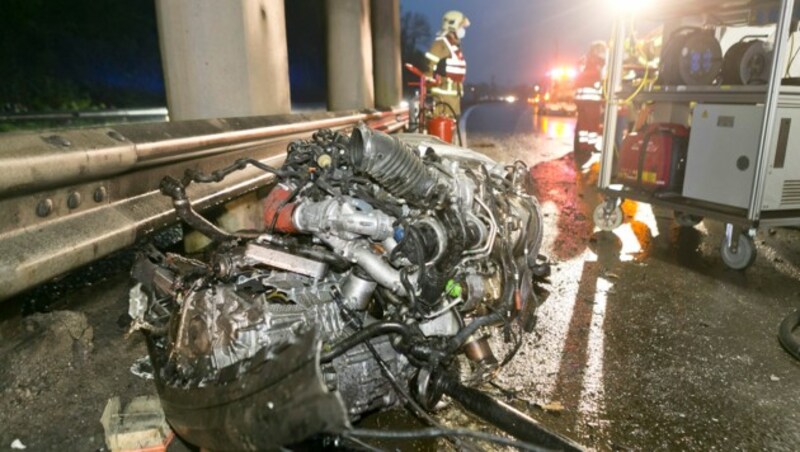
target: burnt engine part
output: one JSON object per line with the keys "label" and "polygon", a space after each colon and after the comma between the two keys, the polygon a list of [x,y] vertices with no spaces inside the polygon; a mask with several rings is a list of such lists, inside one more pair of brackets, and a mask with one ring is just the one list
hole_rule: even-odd
{"label": "burnt engine part", "polygon": [[[130,313],[134,327],[146,335],[160,395],[170,424],[189,442],[211,449],[266,449],[300,441],[316,434],[340,434],[364,414],[403,404],[432,407],[430,375],[466,366],[467,373],[458,377],[472,386],[487,381],[511,358],[534,323],[537,300],[533,288],[543,264],[539,258],[542,219],[537,200],[529,194],[530,174],[524,163],[500,164],[466,149],[438,144],[416,136],[390,136],[359,126],[348,136],[322,129],[310,140],[291,143],[282,168],[261,168],[276,175],[276,183],[264,201],[264,230],[244,233],[224,232],[192,210],[185,188],[192,183],[216,182],[249,164],[261,167],[261,162],[241,161],[208,175],[190,171],[182,179],[166,178],[161,191],[172,198],[178,216],[214,241],[202,260],[150,250],[139,257],[132,273],[139,282],[131,291]],[[509,354],[498,361],[487,338],[495,332],[516,343]]]}
{"label": "burnt engine part", "polygon": [[442,374],[433,377],[435,389],[449,396],[467,410],[490,422],[499,428],[519,439],[529,443],[539,445],[548,450],[554,450],[576,452],[583,450],[581,446],[570,440],[547,430],[527,415],[508,405],[489,396],[481,391],[465,386],[450,375]]}
{"label": "burnt engine part", "polygon": [[352,162],[357,171],[370,176],[392,195],[399,198],[404,198],[411,204],[419,203],[429,198],[437,186],[437,178],[412,151],[395,137],[374,131],[366,127],[362,126],[356,128],[353,133],[350,144]]}

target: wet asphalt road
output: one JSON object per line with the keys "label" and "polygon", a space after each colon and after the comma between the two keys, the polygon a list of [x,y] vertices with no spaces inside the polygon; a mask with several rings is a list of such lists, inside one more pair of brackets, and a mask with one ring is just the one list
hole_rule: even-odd
{"label": "wet asphalt road", "polygon": [[[534,116],[525,104],[488,104],[474,108],[467,121],[468,146],[503,161],[524,160],[530,167],[545,217],[544,253],[553,261],[553,272],[535,329],[516,358],[495,379],[507,392],[485,388],[550,428],[597,450],[800,450],[800,365],[782,350],[775,337],[780,320],[800,304],[800,232],[792,230],[759,231],[756,242],[759,254],[754,266],[745,272],[726,270],[718,254],[722,225],[707,221],[694,228],[679,228],[672,222],[672,212],[626,201],[627,222],[611,234],[594,231],[590,213],[600,200],[595,190],[597,166],[576,167],[571,151],[573,119]],[[65,329],[63,315],[0,329],[0,435],[0,450],[7,448],[13,439],[20,439],[31,450],[99,450],[104,440],[99,418],[108,398],[118,394],[125,398],[155,392],[152,383],[131,375],[129,365],[146,352],[139,334],[127,339],[117,317],[127,310],[128,276],[123,272],[100,283],[63,293],[59,307],[82,312],[93,329],[91,353],[77,346],[86,329]],[[368,418],[362,425],[398,428],[418,426],[399,410]],[[448,425],[489,428],[451,406],[436,416]],[[443,444],[406,442],[386,445],[402,449],[435,450]],[[42,343],[40,329],[55,330]],[[503,356],[502,342],[496,337],[496,355]],[[175,442],[169,450],[187,450]]]}
{"label": "wet asphalt road", "polygon": [[784,229],[759,231],[756,241],[759,257],[747,272],[727,270],[718,254],[724,225],[707,220],[694,228],[680,228],[672,221],[672,212],[628,201],[623,204],[627,221],[612,233],[596,231],[591,220],[593,208],[602,200],[595,190],[598,166],[591,161],[579,168],[571,153],[574,119],[536,116],[525,104],[487,104],[476,107],[467,119],[467,145],[502,161],[521,159],[529,165],[545,217],[544,253],[554,262],[549,297],[540,308],[537,328],[515,361],[502,372],[497,381],[517,394],[507,400],[550,428],[598,450],[628,449],[641,450],[800,450],[800,365],[781,349],[776,338],[777,326],[785,315],[800,306],[800,231]]}

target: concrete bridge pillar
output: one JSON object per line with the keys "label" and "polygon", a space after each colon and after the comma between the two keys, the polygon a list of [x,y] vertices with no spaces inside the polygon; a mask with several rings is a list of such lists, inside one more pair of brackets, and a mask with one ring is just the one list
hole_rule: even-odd
{"label": "concrete bridge pillar", "polygon": [[185,120],[289,113],[291,109],[288,68],[288,58],[283,0],[237,0],[215,1],[177,0],[155,0],[170,120]]}
{"label": "concrete bridge pillar", "polygon": [[328,74],[328,110],[335,111],[374,108],[373,60],[369,0],[326,0]]}
{"label": "concrete bridge pillar", "polygon": [[402,68],[400,44],[400,0],[371,0],[371,21],[373,53],[375,96],[375,106],[379,108],[386,108],[397,106],[402,98],[402,78],[401,74]]}

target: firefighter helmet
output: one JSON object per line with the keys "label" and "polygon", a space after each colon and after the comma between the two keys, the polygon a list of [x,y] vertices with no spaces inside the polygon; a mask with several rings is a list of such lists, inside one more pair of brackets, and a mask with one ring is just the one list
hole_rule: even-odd
{"label": "firefighter helmet", "polygon": [[442,18],[442,25],[441,30],[443,33],[456,32],[460,29],[468,27],[470,23],[467,17],[463,13],[459,11],[452,10],[445,13]]}
{"label": "firefighter helmet", "polygon": [[607,52],[607,44],[603,41],[595,41],[591,43],[590,48],[588,53],[593,57],[599,60],[605,61]]}

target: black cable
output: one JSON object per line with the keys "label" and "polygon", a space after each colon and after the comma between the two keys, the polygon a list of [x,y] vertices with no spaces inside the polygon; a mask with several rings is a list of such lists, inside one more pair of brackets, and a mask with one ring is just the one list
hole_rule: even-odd
{"label": "black cable", "polygon": [[408,275],[409,271],[409,267],[403,267],[399,272],[400,280],[402,285],[405,290],[408,297],[409,307],[412,309],[416,309],[418,305],[418,299],[416,293],[416,287],[411,283]]}
{"label": "black cable", "polygon": [[341,435],[350,437],[365,438],[396,439],[415,439],[436,438],[446,436],[460,436],[474,438],[479,440],[510,447],[514,447],[526,451],[546,451],[550,450],[519,441],[514,440],[490,433],[466,429],[446,428],[426,428],[428,429],[410,430],[396,430],[352,429],[346,431]]}
{"label": "black cable", "polygon": [[514,337],[515,344],[513,348],[509,351],[499,365],[500,369],[504,367],[514,358],[521,348],[522,344],[523,346],[522,334],[517,332],[513,331],[513,327],[506,320],[508,330]]}
{"label": "black cable", "polygon": [[[426,412],[400,384],[389,368],[387,363],[383,359],[371,343],[368,341],[365,343],[378,364],[383,375],[398,394],[404,400],[404,407],[415,416],[430,426],[436,428],[442,428],[442,426]],[[465,446],[461,441],[454,437],[447,436],[447,439],[454,443],[460,449]]]}
{"label": "black cable", "polygon": [[210,175],[198,170],[186,169],[182,182],[185,188],[192,182],[199,183],[213,183],[222,181],[228,175],[236,171],[245,169],[248,165],[252,165],[265,172],[272,173],[279,177],[283,177],[283,172],[252,158],[244,158],[236,160],[232,165],[213,171]]}
{"label": "black cable", "polygon": [[789,353],[796,359],[800,360],[800,342],[793,334],[793,330],[800,326],[800,310],[797,310],[785,318],[780,324],[778,337],[781,344],[785,349]]}
{"label": "black cable", "polygon": [[252,158],[243,158],[230,165],[214,171],[210,174],[206,174],[201,171],[187,169],[182,180],[178,180],[168,176],[164,177],[160,184],[160,191],[173,199],[173,205],[179,218],[214,241],[220,242],[242,237],[227,232],[220,229],[193,210],[191,202],[186,194],[186,188],[192,183],[215,183],[220,182],[231,173],[245,168],[250,164],[263,171],[274,174],[279,177],[284,177],[285,173],[281,171]]}
{"label": "black cable", "polygon": [[322,353],[320,357],[320,362],[324,363],[332,360],[348,351],[350,349],[371,338],[382,335],[389,334],[399,334],[406,342],[411,336],[411,327],[402,323],[394,322],[377,322],[367,326],[355,333],[335,344],[327,351]]}
{"label": "black cable", "polygon": [[165,176],[161,181],[159,187],[162,194],[173,199],[173,207],[178,217],[191,227],[207,236],[213,241],[222,242],[235,239],[236,237],[219,228],[194,210],[191,202],[185,192],[185,184],[170,176]]}
{"label": "black cable", "polygon": [[353,444],[346,445],[354,448],[352,449],[358,450],[362,450],[372,452],[383,452],[386,450],[371,445],[354,437],[341,436],[342,440]]}
{"label": "black cable", "polygon": [[463,144],[461,136],[460,124],[459,123],[460,117],[461,116],[456,114],[454,108],[449,104],[445,102],[441,102],[441,105],[445,105],[453,115],[456,125],[456,131],[458,138],[458,144],[459,146],[463,146]]}
{"label": "black cable", "polygon": [[459,349],[466,341],[473,334],[481,327],[492,325],[492,324],[503,321],[503,316],[493,311],[492,313],[476,318],[468,325],[462,329],[454,336],[450,340],[448,346],[449,351],[453,352]]}
{"label": "black cable", "polygon": [[[440,428],[442,426],[426,412],[400,384],[397,380],[396,376],[391,372],[388,365],[380,355],[369,340],[364,342],[376,361],[383,375],[404,402],[404,406],[410,413],[430,426]],[[341,295],[338,291],[334,293],[334,300],[348,319],[348,323],[352,321],[358,329],[363,329],[363,323],[359,317],[343,303]],[[464,448],[469,449],[475,446],[463,444],[458,438],[452,437],[446,438],[460,449]]]}
{"label": "black cable", "polygon": [[[798,47],[795,51],[790,57],[786,66],[786,70],[784,75],[784,79],[785,77],[789,77],[791,68],[793,64],[795,59],[800,51],[800,47]],[[792,33],[791,39],[791,47],[794,47],[794,36]],[[790,30],[790,35],[792,32]]]}
{"label": "black cable", "polygon": [[[425,410],[399,383],[394,375],[392,374],[384,360],[379,356],[373,346],[369,343],[367,344],[379,365],[384,376],[388,380],[395,390],[404,400],[404,407],[416,417],[432,428],[436,428],[441,429],[445,428],[430,415]],[[476,450],[480,450],[473,444],[465,443],[457,437],[452,435],[443,435],[449,442],[456,446],[457,450],[465,450],[469,451]]]}

